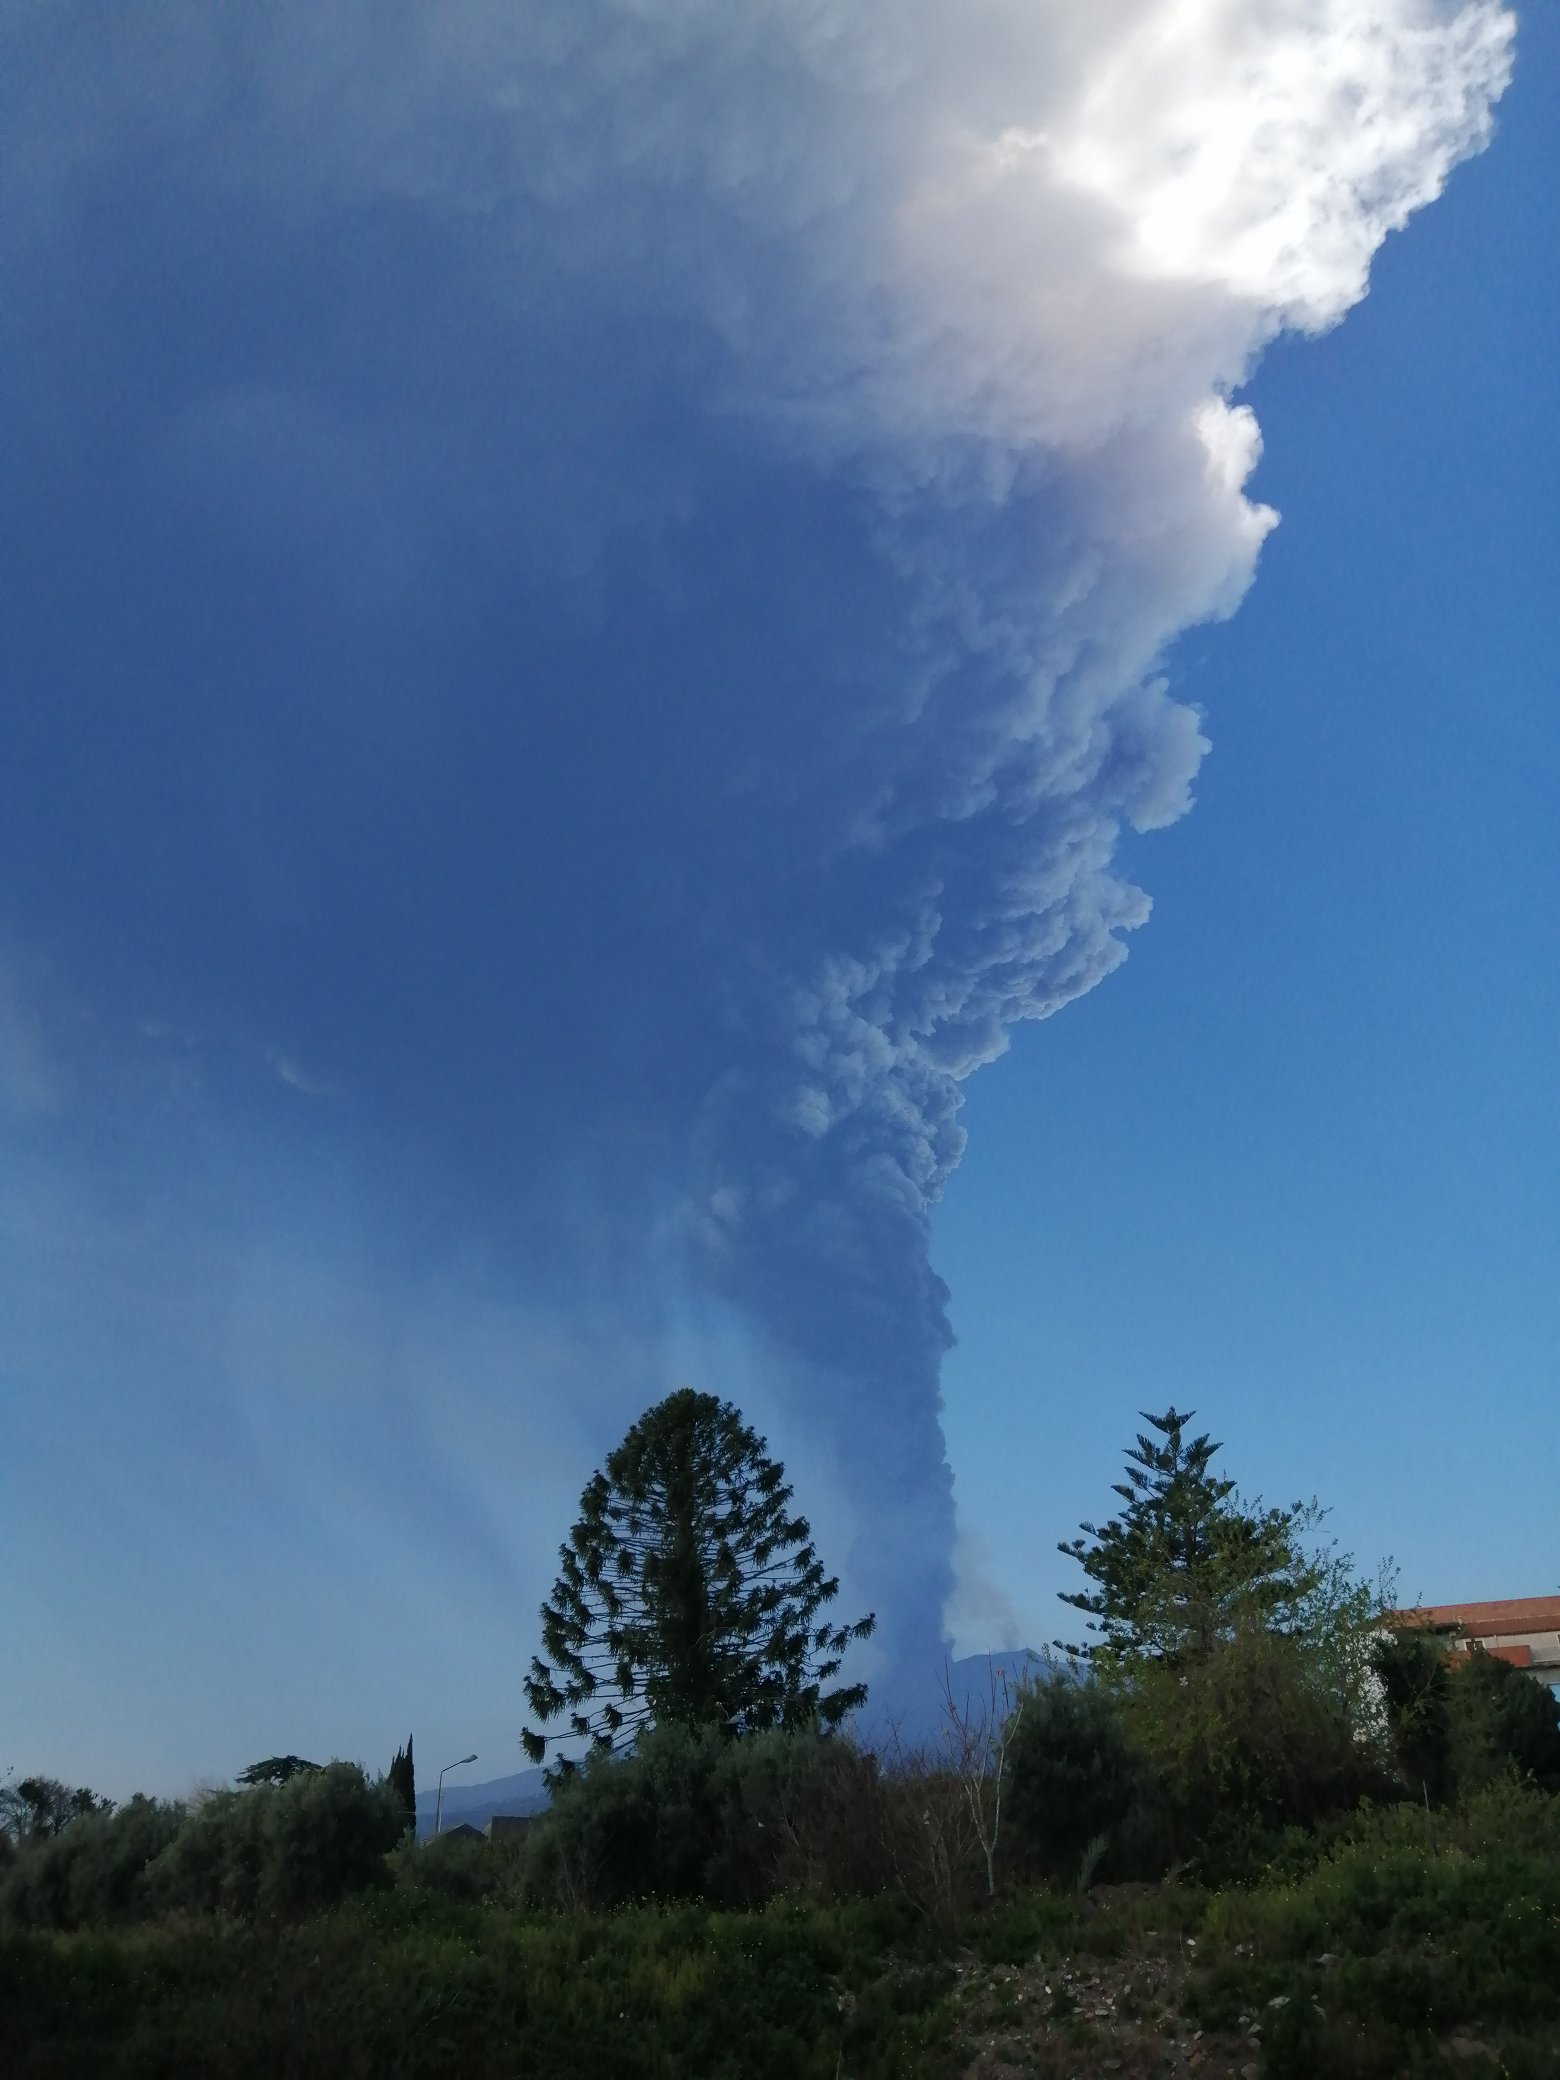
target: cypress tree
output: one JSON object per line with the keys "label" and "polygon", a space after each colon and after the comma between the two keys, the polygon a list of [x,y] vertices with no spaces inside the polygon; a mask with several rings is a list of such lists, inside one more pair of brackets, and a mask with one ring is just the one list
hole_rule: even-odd
{"label": "cypress tree", "polygon": [[405,1747],[397,1751],[391,1762],[387,1776],[388,1783],[397,1796],[406,1813],[408,1827],[416,1829],[415,1778],[413,1751],[413,1737],[409,1734]]}

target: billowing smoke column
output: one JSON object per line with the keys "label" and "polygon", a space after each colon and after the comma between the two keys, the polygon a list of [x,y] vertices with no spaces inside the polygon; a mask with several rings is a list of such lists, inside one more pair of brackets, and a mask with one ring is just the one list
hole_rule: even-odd
{"label": "billowing smoke column", "polygon": [[[121,1017],[255,1037],[323,1093],[350,1094],[350,1130],[454,1154],[498,1225],[587,1169],[606,1197],[663,1223],[668,1196],[698,1275],[744,1308],[785,1360],[802,1408],[836,1440],[863,1531],[852,1569],[901,1664],[936,1649],[950,1577],[953,1508],[938,1419],[947,1294],[928,1262],[928,1211],[960,1152],[959,1081],[1115,966],[1148,901],[1111,870],[1118,837],[1180,816],[1205,744],[1155,670],[1177,631],[1236,607],[1274,516],[1243,496],[1259,433],[1230,393],[1278,329],[1327,327],[1363,294],[1374,249],[1484,140],[1509,68],[1513,21],[1493,0],[758,0],[460,0],[433,10],[287,4],[234,14],[165,0],[121,14],[63,5],[13,15],[6,179],[30,416],[10,441],[44,555],[88,497],[157,526],[123,526],[86,614],[49,592],[72,728],[44,748],[93,791],[105,849],[138,846],[144,871],[107,920],[90,870],[62,878],[11,829],[9,941],[116,955]],[[133,768],[118,787],[92,763],[112,703],[137,716]],[[190,605],[177,626],[142,626],[134,601],[177,583]]]}

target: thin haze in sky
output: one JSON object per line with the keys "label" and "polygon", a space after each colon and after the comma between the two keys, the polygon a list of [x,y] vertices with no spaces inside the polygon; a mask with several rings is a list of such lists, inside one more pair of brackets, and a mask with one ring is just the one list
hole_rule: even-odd
{"label": "thin haze in sky", "polygon": [[[1362,299],[1377,249],[1484,147],[1512,73],[1515,19],[1493,0],[1146,0],[881,4],[461,0],[437,10],[285,3],[257,12],[161,1],[114,15],[66,3],[13,9],[4,32],[6,669],[0,795],[0,1371],[10,1417],[2,1550],[28,1594],[16,1664],[16,1760],[120,1790],[231,1770],[265,1750],[389,1747],[409,1720],[510,1729],[550,1559],[587,1474],[647,1401],[690,1375],[759,1416],[792,1468],[852,1607],[878,1611],[868,1674],[889,1698],[938,1665],[948,1638],[1038,1607],[957,1520],[941,1398],[954,1307],[931,1250],[933,1210],[961,1158],[965,1080],[1118,967],[1208,749],[1208,720],[1175,679],[1186,638],[1239,606],[1278,516],[1252,486],[1263,438],[1244,388],[1279,335],[1323,335]],[[1039,1462],[1068,1390],[1039,1384],[1016,1434]],[[1128,1386],[1108,1430],[1125,1436],[1150,1381]],[[998,1191],[977,1215],[994,1251],[1006,1229]]]}

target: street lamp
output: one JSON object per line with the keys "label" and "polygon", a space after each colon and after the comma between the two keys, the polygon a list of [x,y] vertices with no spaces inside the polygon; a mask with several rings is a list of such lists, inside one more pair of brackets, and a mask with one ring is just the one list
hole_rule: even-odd
{"label": "street lamp", "polygon": [[478,1759],[477,1755],[473,1753],[447,1765],[439,1772],[435,1822],[435,1836],[440,1832],[442,1805],[442,1789],[444,1776],[449,1770],[466,1765]]}

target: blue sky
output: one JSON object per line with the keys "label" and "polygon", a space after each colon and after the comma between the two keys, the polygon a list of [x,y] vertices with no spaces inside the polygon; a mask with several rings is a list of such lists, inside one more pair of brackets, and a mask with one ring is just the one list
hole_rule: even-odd
{"label": "blue sky", "polygon": [[1554,15],[1524,10],[1509,90],[1501,13],[1418,0],[1300,10],[1178,16],[1144,0],[1092,21],[993,0],[955,41],[940,9],[774,8],[738,31],[717,11],[461,7],[366,43],[349,8],[226,23],[170,0],[99,35],[89,9],[38,10],[11,28],[5,370],[7,659],[0,714],[0,1568],[14,1589],[0,1760],[123,1792],[227,1777],[261,1752],[480,1752],[484,1775],[519,1767],[520,1679],[555,1550],[588,1473],[647,1402],[685,1379],[737,1398],[782,1451],[852,1604],[880,1610],[874,1679],[890,1689],[938,1652],[1052,1636],[1060,1538],[1104,1506],[1138,1408],[1195,1405],[1247,1489],[1330,1501],[1343,1543],[1432,1599],[1542,1592],[1558,1577],[1544,1483],[1556,1436],[1554,483]]}

